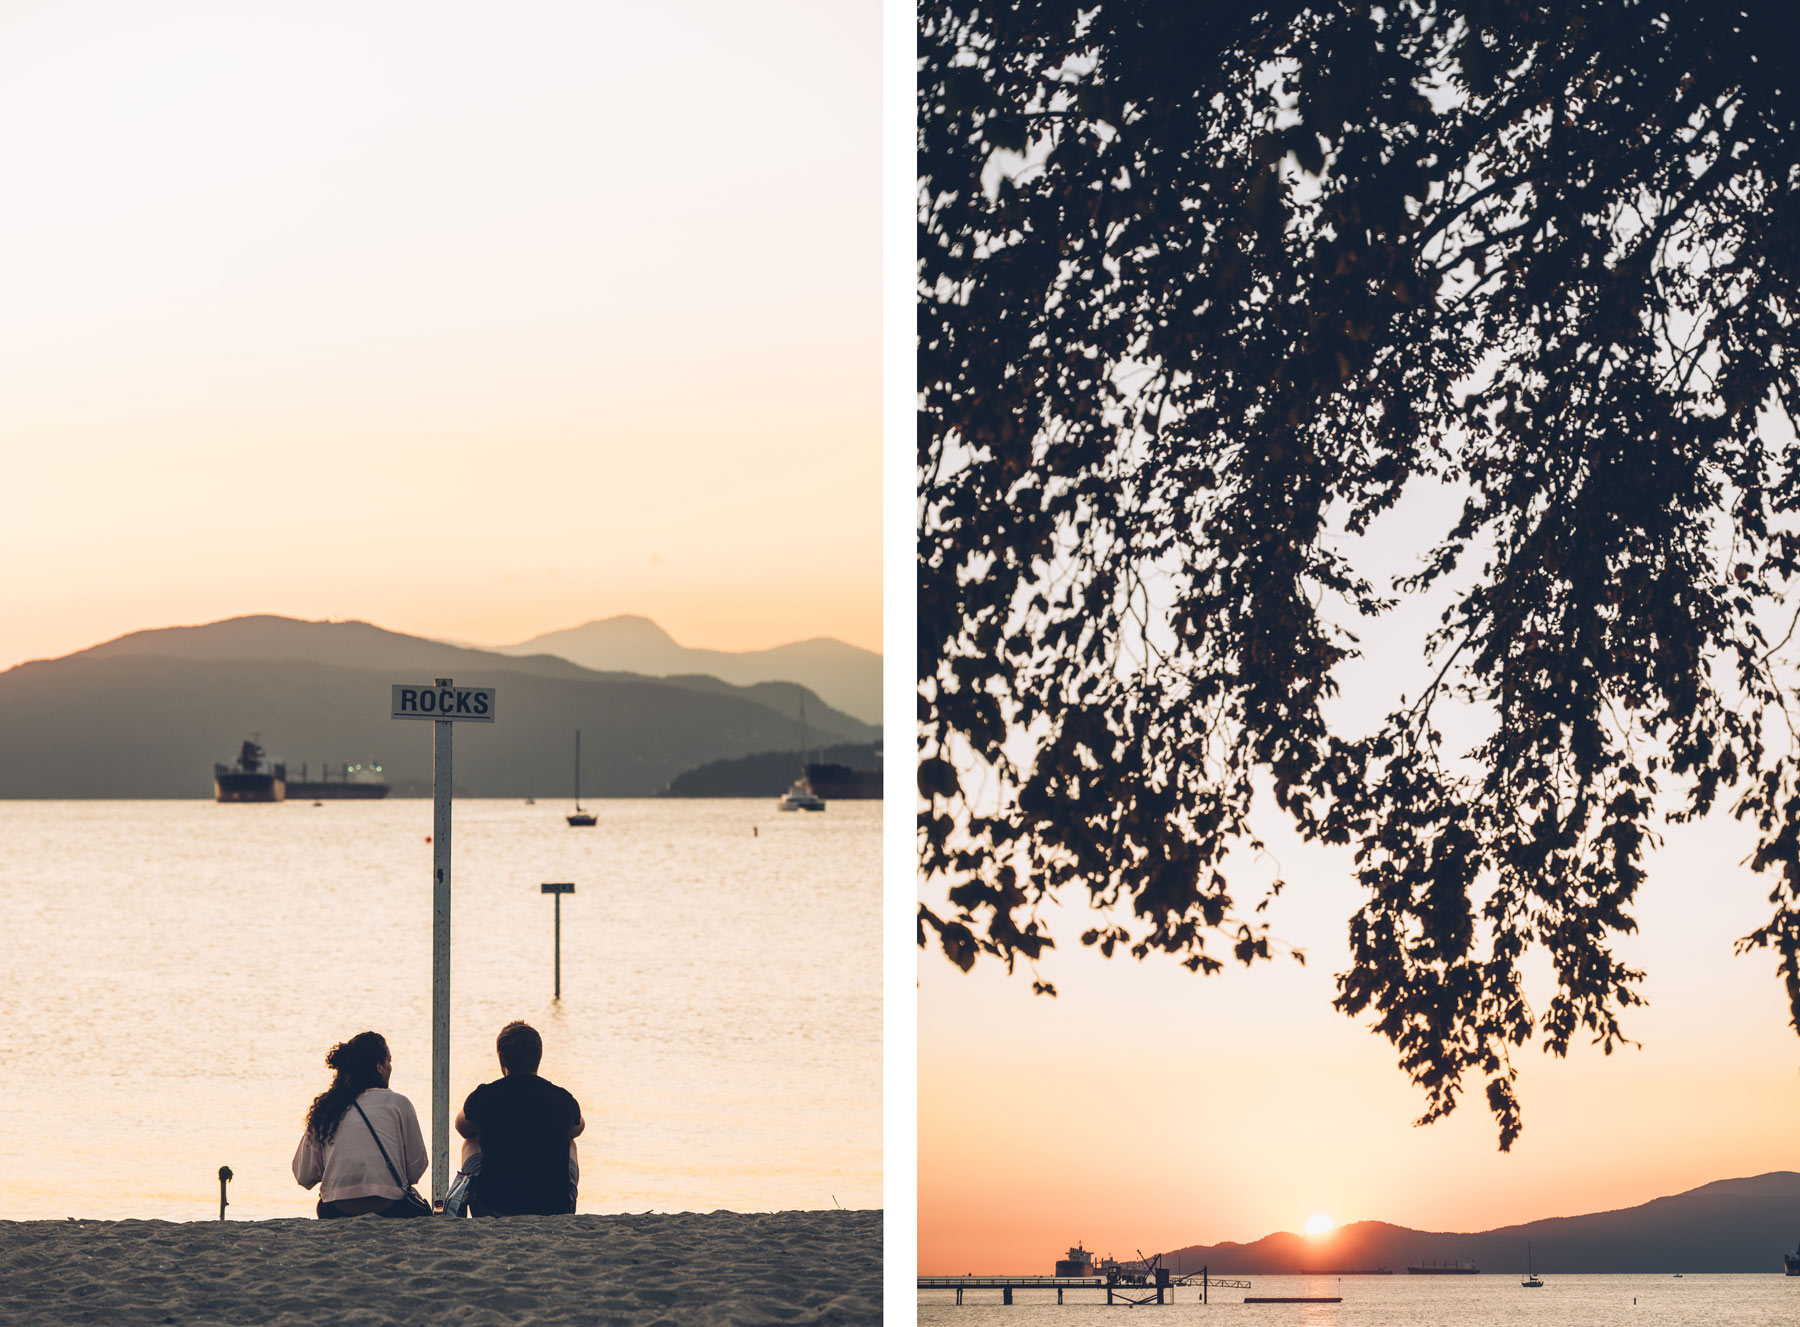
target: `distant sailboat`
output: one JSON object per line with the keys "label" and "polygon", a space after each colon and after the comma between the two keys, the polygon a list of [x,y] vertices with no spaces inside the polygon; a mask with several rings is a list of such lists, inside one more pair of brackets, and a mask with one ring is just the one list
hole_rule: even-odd
{"label": "distant sailboat", "polygon": [[826,810],[826,803],[813,792],[808,779],[808,741],[804,709],[804,696],[801,697],[799,709],[800,755],[800,776],[783,796],[777,800],[777,809],[784,812],[800,810],[813,812]]}
{"label": "distant sailboat", "polygon": [[1528,1276],[1520,1284],[1525,1288],[1540,1288],[1544,1287],[1544,1282],[1536,1276],[1532,1268],[1531,1246],[1528,1241]]}
{"label": "distant sailboat", "polygon": [[582,811],[580,801],[580,775],[581,767],[580,744],[580,730],[575,731],[575,776],[574,780],[575,800],[575,812],[566,817],[568,825],[572,827],[593,827],[597,823],[594,815]]}

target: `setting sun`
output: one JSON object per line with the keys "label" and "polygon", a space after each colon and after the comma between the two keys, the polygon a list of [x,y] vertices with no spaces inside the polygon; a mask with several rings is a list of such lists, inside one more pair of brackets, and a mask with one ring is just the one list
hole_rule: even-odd
{"label": "setting sun", "polygon": [[1305,1222],[1305,1233],[1309,1235],[1316,1235],[1324,1233],[1332,1229],[1335,1223],[1330,1216],[1320,1213],[1312,1216]]}

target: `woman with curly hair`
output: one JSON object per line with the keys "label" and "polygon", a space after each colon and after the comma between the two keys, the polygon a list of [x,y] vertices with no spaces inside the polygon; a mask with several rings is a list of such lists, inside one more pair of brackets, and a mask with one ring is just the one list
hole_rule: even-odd
{"label": "woman with curly hair", "polygon": [[415,1110],[408,1098],[387,1088],[392,1068],[387,1041],[377,1032],[366,1031],[332,1047],[325,1060],[335,1074],[331,1085],[313,1101],[293,1164],[294,1176],[304,1189],[320,1185],[319,1218],[345,1217],[371,1212],[394,1218],[428,1214],[429,1208],[408,1192],[427,1168],[427,1154]]}

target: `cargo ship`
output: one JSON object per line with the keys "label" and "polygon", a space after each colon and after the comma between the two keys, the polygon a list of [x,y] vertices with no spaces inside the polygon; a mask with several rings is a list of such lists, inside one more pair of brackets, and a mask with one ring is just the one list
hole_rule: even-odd
{"label": "cargo ship", "polygon": [[277,802],[284,800],[287,792],[285,763],[265,759],[265,753],[254,735],[242,744],[238,760],[234,765],[214,764],[214,780],[215,800],[222,803]]}
{"label": "cargo ship", "polygon": [[1424,1266],[1408,1266],[1407,1273],[1417,1275],[1470,1275],[1479,1274],[1480,1269],[1472,1264],[1465,1266],[1456,1260],[1448,1264],[1434,1263]]}
{"label": "cargo ship", "polygon": [[286,782],[287,797],[303,800],[363,800],[386,798],[391,790],[384,778],[380,764],[372,763],[340,765],[338,776],[332,776],[329,764],[323,764],[319,780],[309,780],[307,766],[303,764],[299,780]]}
{"label": "cargo ship", "polygon": [[1787,1276],[1800,1276],[1800,1246],[1798,1246],[1793,1254],[1784,1254],[1785,1271]]}
{"label": "cargo ship", "polygon": [[1067,1258],[1055,1260],[1053,1276],[1061,1278],[1094,1276],[1098,1274],[1095,1257],[1079,1244],[1069,1249]]}

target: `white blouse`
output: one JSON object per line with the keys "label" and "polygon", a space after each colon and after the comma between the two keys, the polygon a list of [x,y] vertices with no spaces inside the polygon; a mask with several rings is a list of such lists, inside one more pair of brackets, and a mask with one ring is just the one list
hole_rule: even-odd
{"label": "white blouse", "polygon": [[[321,1196],[327,1203],[365,1196],[400,1197],[404,1189],[396,1184],[363,1118],[353,1106],[347,1107],[331,1141],[321,1148],[309,1131],[303,1134],[292,1164],[294,1176],[304,1189],[322,1183]],[[384,1087],[365,1089],[357,1099],[380,1138],[389,1159],[409,1184],[417,1182],[427,1168],[427,1153],[415,1109],[407,1097]]]}

